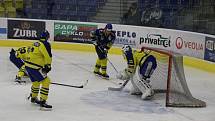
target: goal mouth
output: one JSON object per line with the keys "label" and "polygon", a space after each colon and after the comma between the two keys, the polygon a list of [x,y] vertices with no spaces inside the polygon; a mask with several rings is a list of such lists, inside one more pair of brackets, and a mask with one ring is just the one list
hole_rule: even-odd
{"label": "goal mouth", "polygon": [[141,49],[145,52],[146,50],[150,50],[149,54],[154,55],[157,61],[157,67],[152,75],[150,79],[150,82],[155,93],[165,93],[166,99],[166,106],[169,107],[190,107],[194,108],[201,107],[206,107],[206,103],[205,102],[193,97],[188,87],[185,76],[183,64],[183,56],[180,54],[172,52],[166,50],[158,49],[147,47],[142,47]]}

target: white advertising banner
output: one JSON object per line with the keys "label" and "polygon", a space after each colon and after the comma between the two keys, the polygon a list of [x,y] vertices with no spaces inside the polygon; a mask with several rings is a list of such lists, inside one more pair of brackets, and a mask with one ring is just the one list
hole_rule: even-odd
{"label": "white advertising banner", "polygon": [[118,25],[117,25],[113,27],[116,31],[117,41],[116,39],[117,44],[128,44],[133,45],[134,43],[136,48],[141,48],[142,46],[149,47],[157,48],[171,51],[185,55],[202,59],[204,59],[205,41],[205,35],[192,32],[188,32],[176,30],[162,29],[158,28],[144,27],[126,26]]}
{"label": "white advertising banner", "polygon": [[178,32],[176,34],[176,32],[171,35],[173,35],[172,38],[172,43],[173,41],[172,46],[174,48],[172,48],[174,52],[177,52],[182,54],[183,55],[191,56],[194,57],[204,59],[205,43],[205,36],[199,35],[195,33]]}

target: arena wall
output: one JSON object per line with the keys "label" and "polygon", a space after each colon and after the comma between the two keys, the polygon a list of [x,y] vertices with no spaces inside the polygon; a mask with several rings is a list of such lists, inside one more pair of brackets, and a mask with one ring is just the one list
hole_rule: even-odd
{"label": "arena wall", "polygon": [[[138,49],[144,46],[167,50],[184,55],[184,64],[190,66],[207,71],[211,72],[215,72],[215,36],[205,34],[175,30],[165,29],[146,27],[133,26],[123,25],[118,25],[114,24],[113,26],[116,33],[117,38],[115,44],[111,49],[109,53],[112,54],[121,54],[120,47],[125,44],[131,45],[134,48]],[[105,24],[103,23],[78,22],[72,21],[64,21],[44,20],[24,19],[4,18],[0,18],[0,47],[18,47],[22,46],[31,45],[38,38],[38,34],[46,29],[50,32],[50,38],[53,49],[58,49],[90,52],[94,52],[94,46],[90,43],[91,41],[89,36],[89,32],[97,28],[104,28]]]}

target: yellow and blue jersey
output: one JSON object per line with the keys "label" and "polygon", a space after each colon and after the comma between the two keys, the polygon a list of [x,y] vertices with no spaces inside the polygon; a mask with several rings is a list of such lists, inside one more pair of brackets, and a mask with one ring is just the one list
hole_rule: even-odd
{"label": "yellow and blue jersey", "polygon": [[127,67],[126,71],[130,73],[130,74],[134,74],[137,67],[137,66],[141,66],[146,58],[147,58],[148,54],[147,54],[142,51],[132,50],[133,51],[128,51],[125,53],[125,57],[124,58],[126,59],[128,67]]}
{"label": "yellow and blue jersey", "polygon": [[22,59],[22,60],[26,60],[27,59],[28,51],[29,47],[25,46],[23,47],[21,47],[16,50],[16,57]]}
{"label": "yellow and blue jersey", "polygon": [[32,47],[28,49],[28,56],[26,62],[25,60],[25,65],[31,68],[38,69],[42,68],[45,66],[43,65],[50,64],[51,66],[52,60],[51,45],[46,41],[39,41],[32,44],[34,45]]}

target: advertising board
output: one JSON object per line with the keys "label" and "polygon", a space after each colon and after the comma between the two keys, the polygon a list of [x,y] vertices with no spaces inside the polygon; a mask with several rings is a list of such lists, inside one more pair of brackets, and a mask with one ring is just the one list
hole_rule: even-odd
{"label": "advertising board", "polygon": [[54,25],[54,41],[65,42],[83,43],[89,43],[91,40],[90,36],[90,32],[97,29],[97,25],[93,24],[84,24],[74,23],[70,22],[72,23],[55,22]]}
{"label": "advertising board", "polygon": [[204,59],[210,61],[215,62],[215,38],[210,37],[206,37],[205,40],[205,50]]}
{"label": "advertising board", "polygon": [[12,20],[8,19],[8,32],[7,37],[10,39],[23,39],[34,40],[39,39],[40,34],[45,30],[45,23],[44,21],[40,21],[24,20]]}

